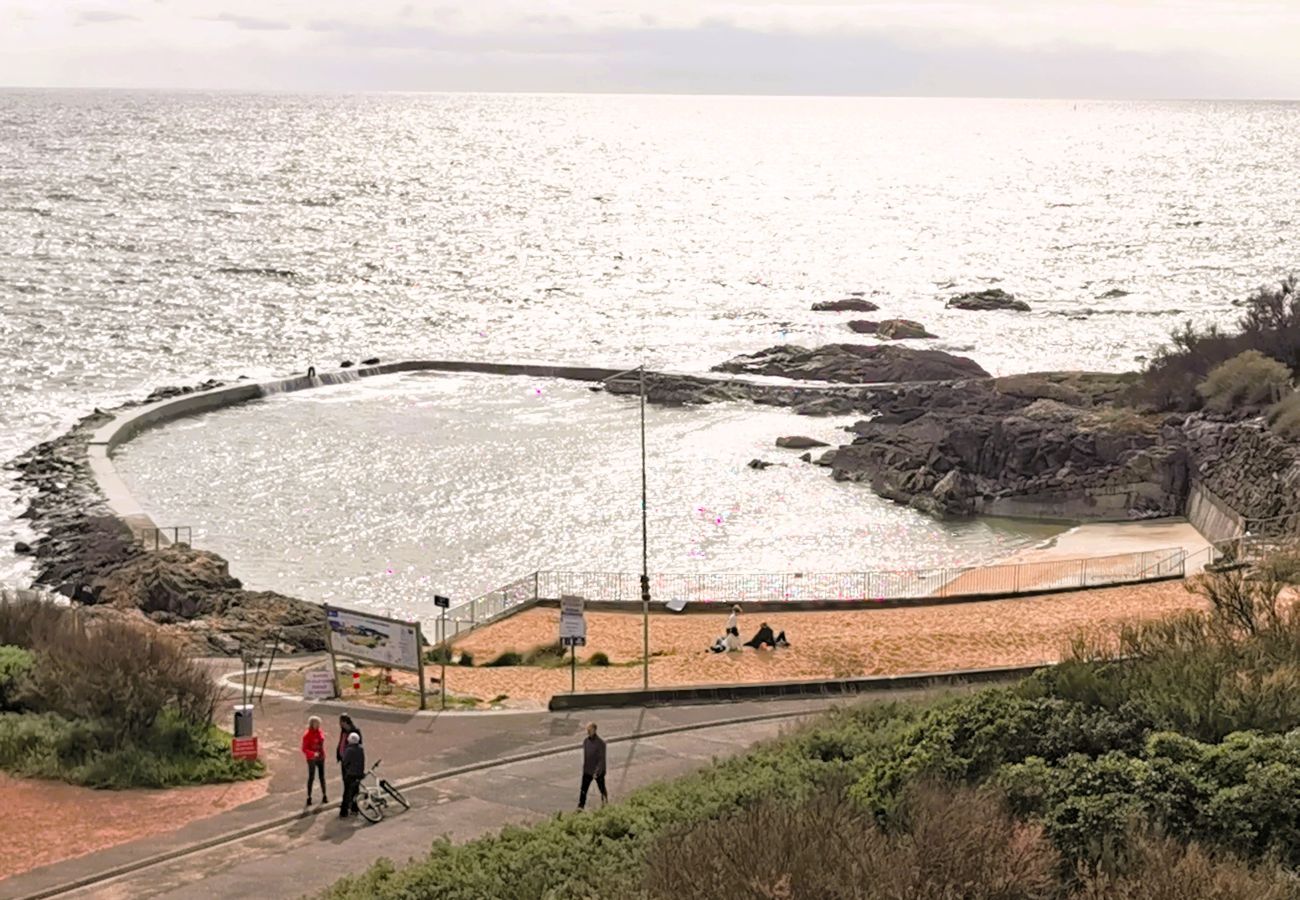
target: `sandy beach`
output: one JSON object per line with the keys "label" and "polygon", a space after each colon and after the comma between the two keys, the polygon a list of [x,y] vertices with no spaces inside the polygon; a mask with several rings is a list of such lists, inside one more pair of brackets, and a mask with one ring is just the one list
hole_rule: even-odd
{"label": "sandy beach", "polygon": [[[740,616],[741,637],[748,640],[764,620],[776,631],[785,631],[792,645],[788,649],[717,654],[705,651],[723,630],[726,614],[653,614],[650,619],[651,683],[659,685],[762,682],[910,673],[1055,661],[1075,634],[1114,631],[1122,622],[1155,619],[1205,605],[1178,580],[1137,586],[947,605],[853,611],[766,613]],[[464,638],[456,646],[473,654],[475,668],[448,667],[448,690],[488,700],[505,694],[513,703],[544,703],[552,694],[569,691],[570,669],[527,666],[488,668],[481,665],[507,650],[524,651],[557,639],[559,610],[538,608],[525,611]],[[634,613],[587,613],[588,643],[578,651],[580,662],[601,651],[611,659],[611,667],[580,667],[577,676],[580,692],[641,686],[642,618]]]}

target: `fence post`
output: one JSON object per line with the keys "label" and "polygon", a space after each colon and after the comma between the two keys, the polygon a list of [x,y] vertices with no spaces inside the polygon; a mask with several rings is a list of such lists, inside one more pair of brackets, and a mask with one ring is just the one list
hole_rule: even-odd
{"label": "fence post", "polygon": [[1081,587],[1087,587],[1087,566],[1088,560],[1085,558],[1081,560]]}
{"label": "fence post", "polygon": [[538,601],[540,599],[539,594],[539,577],[540,573],[539,571],[535,571],[533,576],[534,584],[533,598],[534,602]]}

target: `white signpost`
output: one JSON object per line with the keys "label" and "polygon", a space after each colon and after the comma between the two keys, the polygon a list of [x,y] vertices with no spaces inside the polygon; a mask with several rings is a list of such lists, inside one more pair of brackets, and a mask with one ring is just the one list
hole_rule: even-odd
{"label": "white signpost", "polygon": [[576,691],[576,647],[586,645],[586,627],[583,609],[584,600],[581,596],[563,595],[560,599],[559,641],[561,646],[571,648],[571,692]]}

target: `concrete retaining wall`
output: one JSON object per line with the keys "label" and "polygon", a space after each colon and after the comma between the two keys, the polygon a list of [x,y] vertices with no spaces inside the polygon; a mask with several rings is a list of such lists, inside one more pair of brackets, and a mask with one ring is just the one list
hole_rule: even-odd
{"label": "concrete retaining wall", "polygon": [[1194,479],[1189,492],[1186,516],[1189,521],[1205,539],[1213,545],[1240,537],[1245,533],[1246,527],[1243,517],[1203,483]]}
{"label": "concrete retaining wall", "polygon": [[[684,686],[614,691],[559,694],[552,696],[548,705],[551,711],[580,710],[602,708],[702,704],[759,699],[785,699],[815,696],[855,696],[904,690],[1018,680],[1052,665],[1045,663],[1037,665],[848,679],[776,682],[744,684]],[[772,651],[778,659],[780,651]]]}

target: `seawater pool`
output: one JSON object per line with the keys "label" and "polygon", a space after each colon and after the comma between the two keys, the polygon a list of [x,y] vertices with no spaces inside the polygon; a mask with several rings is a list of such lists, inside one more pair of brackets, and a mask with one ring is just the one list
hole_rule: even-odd
{"label": "seawater pool", "polygon": [[[463,602],[534,570],[638,572],[641,564],[640,448],[638,398],[595,392],[579,382],[485,375],[411,373],[272,397],[150,430],[118,450],[115,463],[130,489],[157,524],[191,526],[196,546],[222,554],[247,586],[348,606],[432,619],[435,592]],[[964,565],[999,559],[1063,530],[1059,527],[993,520],[940,522],[879,498],[863,485],[834,482],[827,470],[799,461],[799,452],[774,448],[779,435],[803,434],[835,444],[845,442],[848,418],[811,418],[751,404],[716,404],[703,407],[646,409],[649,565],[655,573],[872,571]],[[758,471],[746,466],[753,457],[785,464]]]}

